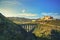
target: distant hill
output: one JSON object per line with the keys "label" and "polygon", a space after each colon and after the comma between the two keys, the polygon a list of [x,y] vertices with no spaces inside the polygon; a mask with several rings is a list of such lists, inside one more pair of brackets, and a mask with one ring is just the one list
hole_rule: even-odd
{"label": "distant hill", "polygon": [[25,40],[25,37],[27,33],[23,28],[16,25],[16,24],[9,20],[4,16],[0,13],[0,40]]}
{"label": "distant hill", "polygon": [[32,22],[33,19],[24,18],[18,17],[7,17],[7,18],[15,23],[19,23],[28,22]]}
{"label": "distant hill", "polygon": [[[32,23],[37,23],[37,27],[36,26],[32,33],[31,32],[27,32],[21,26],[18,26],[18,24],[16,24],[17,22],[23,22],[24,23],[24,22],[31,22],[33,20],[34,21],[35,19],[19,18],[19,17],[8,17],[7,19],[6,17],[2,15],[0,12],[0,40],[60,40],[60,19],[53,19],[53,20],[50,20],[51,19],[49,16],[47,16],[48,18],[45,17],[45,18],[42,19],[42,20],[41,19],[36,19],[36,21]],[[15,23],[16,20],[16,23]],[[45,18],[46,18],[46,19]],[[47,20],[46,19],[47,19]],[[13,22],[12,22],[13,21]]]}
{"label": "distant hill", "polygon": [[13,20],[10,20],[4,16],[0,13],[0,40],[36,40],[35,36],[31,33],[27,33],[21,26],[19,26],[13,22],[11,21]]}

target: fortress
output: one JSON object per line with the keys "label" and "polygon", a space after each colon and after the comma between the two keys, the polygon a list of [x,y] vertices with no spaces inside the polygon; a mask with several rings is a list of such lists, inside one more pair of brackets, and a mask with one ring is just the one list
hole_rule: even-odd
{"label": "fortress", "polygon": [[[44,24],[45,22],[46,21],[55,20],[53,17],[49,16],[45,16],[42,18],[40,18],[36,20],[36,23]],[[44,21],[44,22],[43,23],[43,21]]]}
{"label": "fortress", "polygon": [[47,20],[53,20],[53,17],[49,16],[45,16],[42,18],[40,19]]}

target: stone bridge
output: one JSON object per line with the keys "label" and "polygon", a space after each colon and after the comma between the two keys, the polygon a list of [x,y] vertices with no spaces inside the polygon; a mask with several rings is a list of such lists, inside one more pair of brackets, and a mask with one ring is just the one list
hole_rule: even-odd
{"label": "stone bridge", "polygon": [[20,24],[20,26],[26,30],[28,32],[29,32],[33,31],[36,26],[37,28],[37,24]]}

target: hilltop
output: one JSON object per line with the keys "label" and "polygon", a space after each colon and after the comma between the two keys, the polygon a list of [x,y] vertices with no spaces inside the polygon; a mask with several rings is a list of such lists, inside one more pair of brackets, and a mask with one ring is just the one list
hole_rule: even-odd
{"label": "hilltop", "polygon": [[56,19],[50,16],[44,16],[44,17],[36,20],[36,23],[41,24],[47,24],[60,26],[60,19]]}
{"label": "hilltop", "polygon": [[24,18],[20,17],[7,17],[7,18],[17,24],[26,23],[32,22],[33,19]]}
{"label": "hilltop", "polygon": [[34,31],[32,33],[37,37],[39,37],[36,39],[41,40],[39,39],[44,40],[60,40],[60,20],[58,19],[53,19],[55,18],[48,16],[46,16],[41,19],[36,20],[36,22],[38,26],[39,27],[36,27]]}

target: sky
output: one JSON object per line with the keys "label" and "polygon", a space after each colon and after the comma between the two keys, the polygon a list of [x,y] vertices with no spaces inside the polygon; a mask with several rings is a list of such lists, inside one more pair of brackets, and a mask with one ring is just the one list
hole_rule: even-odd
{"label": "sky", "polygon": [[0,14],[1,12],[4,16],[9,17],[22,17],[34,19],[40,18],[44,16],[51,16],[55,18],[60,19],[60,0],[0,0]]}

